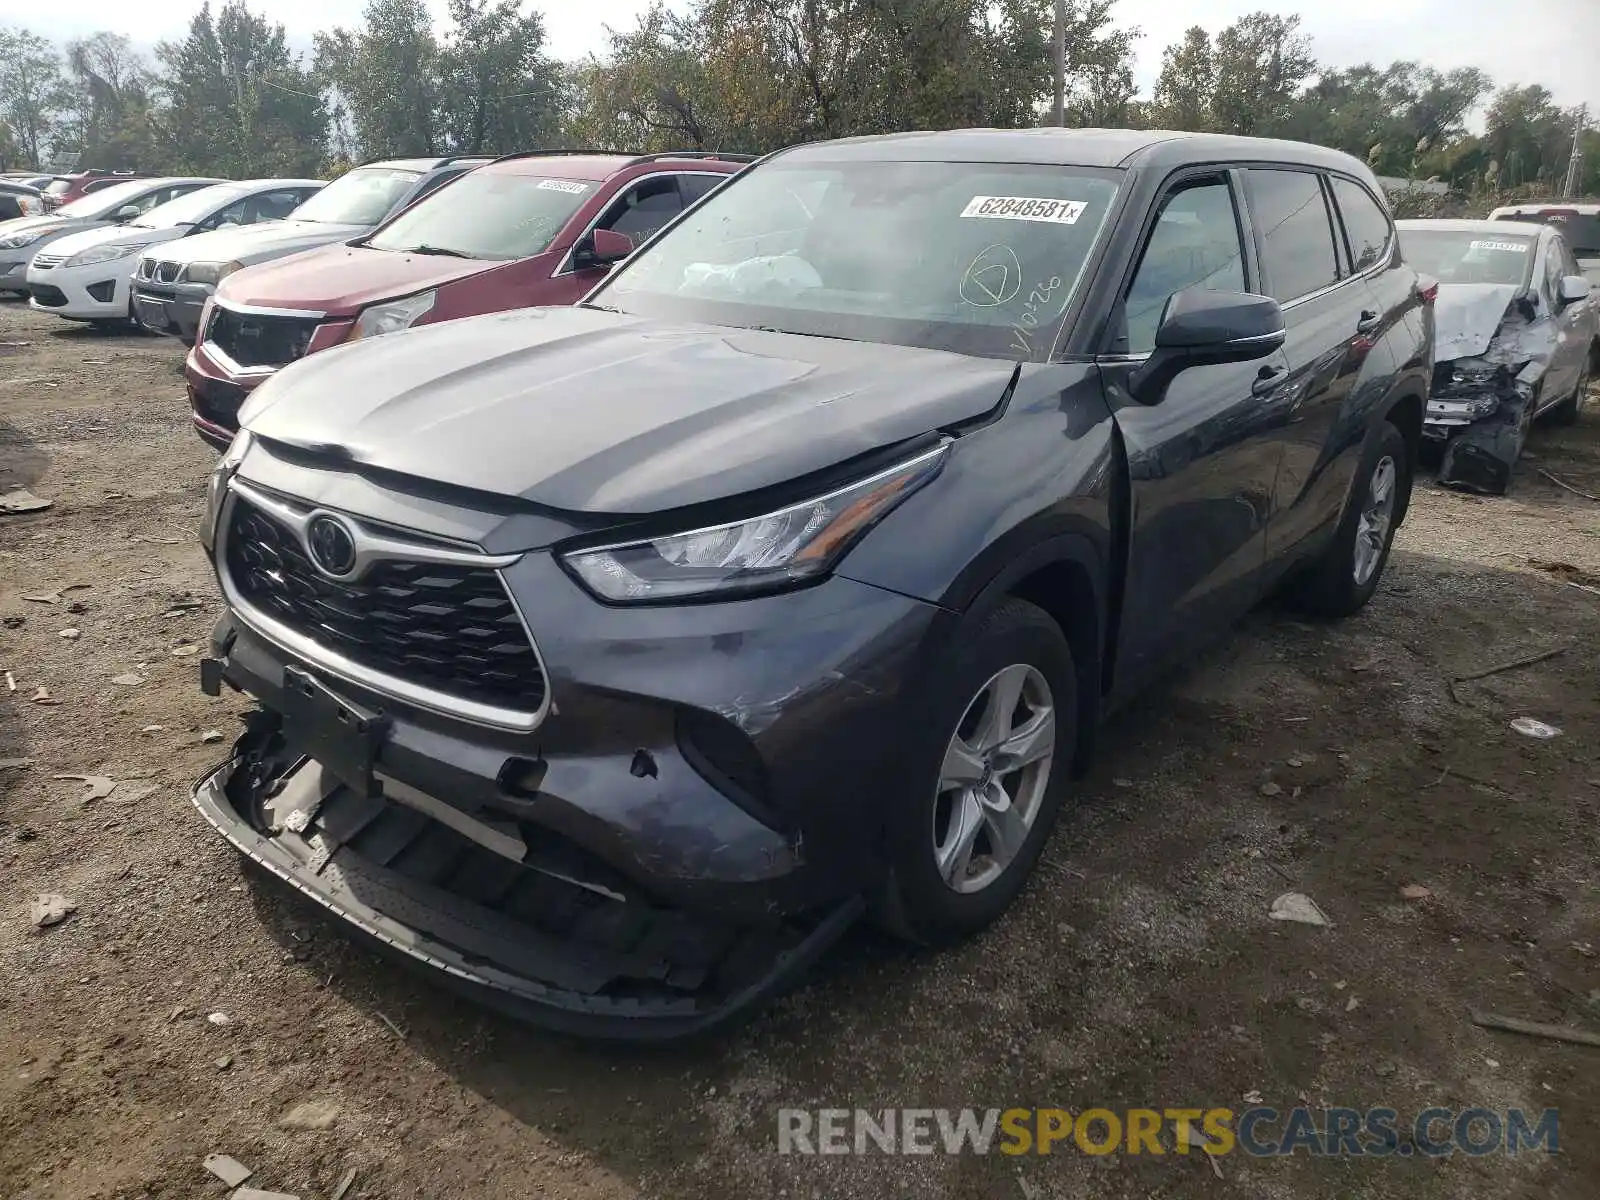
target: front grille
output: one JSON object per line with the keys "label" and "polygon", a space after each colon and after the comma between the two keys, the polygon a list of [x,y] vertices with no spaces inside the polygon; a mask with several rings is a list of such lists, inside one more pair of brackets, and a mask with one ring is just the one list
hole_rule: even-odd
{"label": "front grille", "polygon": [[316,318],[305,318],[244,314],[216,305],[205,337],[241,367],[281,367],[303,356],[318,322]]}
{"label": "front grille", "polygon": [[149,259],[141,256],[136,265],[135,278],[139,280],[150,280],[153,276],[154,263]]}
{"label": "front grille", "polygon": [[58,255],[48,255],[42,253],[34,255],[31,266],[41,270],[47,270],[56,268],[66,261],[66,256]]}
{"label": "front grille", "polygon": [[191,399],[194,410],[205,420],[230,431],[237,431],[239,410],[248,393],[240,386],[224,381],[203,378],[191,386]]}
{"label": "front grille", "polygon": [[154,272],[154,279],[161,283],[173,283],[177,281],[182,269],[181,263],[162,261],[155,265]]}
{"label": "front grille", "polygon": [[29,292],[32,298],[42,306],[57,307],[66,305],[68,301],[67,297],[62,290],[51,285],[29,284]]}
{"label": "front grille", "polygon": [[328,579],[311,564],[294,532],[235,493],[228,530],[226,564],[231,581],[243,600],[297,633],[364,666],[412,684],[468,700],[533,713],[543,704],[546,684],[533,647],[498,574],[491,568],[389,560],[378,562],[357,582]]}

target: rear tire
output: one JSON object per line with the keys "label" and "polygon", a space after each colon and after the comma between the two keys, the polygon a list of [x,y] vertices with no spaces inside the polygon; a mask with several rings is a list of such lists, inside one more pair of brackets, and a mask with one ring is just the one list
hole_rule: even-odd
{"label": "rear tire", "polygon": [[1329,618],[1347,617],[1360,610],[1376,591],[1389,557],[1395,533],[1409,503],[1412,481],[1410,453],[1405,438],[1395,426],[1387,422],[1364,451],[1345,512],[1332,541],[1299,582],[1293,594],[1296,604],[1308,613]]}
{"label": "rear tire", "polygon": [[876,920],[891,933],[918,944],[937,945],[971,936],[995,921],[1015,900],[1037,861],[1068,788],[1077,721],[1076,675],[1070,647],[1058,625],[1041,608],[1009,597],[984,614],[967,616],[934,672],[911,741],[907,788],[897,795],[886,826],[891,872],[875,907]]}
{"label": "rear tire", "polygon": [[1546,418],[1547,422],[1553,426],[1571,426],[1577,422],[1587,402],[1589,383],[1591,378],[1592,364],[1586,361],[1572,395],[1551,409]]}

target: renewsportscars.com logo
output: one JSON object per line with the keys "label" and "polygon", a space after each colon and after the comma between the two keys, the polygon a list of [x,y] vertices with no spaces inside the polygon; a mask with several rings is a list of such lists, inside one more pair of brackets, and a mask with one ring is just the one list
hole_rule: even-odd
{"label": "renewsportscars.com logo", "polygon": [[1559,1151],[1559,1111],[1427,1108],[1405,1123],[1396,1109],[1296,1108],[1283,1111],[1267,1106],[1245,1108],[1087,1109],[1076,1113],[1062,1108],[959,1109],[779,1109],[777,1129],[778,1153],[809,1155],[1051,1154],[1058,1151],[1100,1155],[1229,1154],[1239,1152],[1255,1157],[1282,1157],[1301,1153],[1317,1157],[1442,1157],[1457,1153],[1474,1156]]}

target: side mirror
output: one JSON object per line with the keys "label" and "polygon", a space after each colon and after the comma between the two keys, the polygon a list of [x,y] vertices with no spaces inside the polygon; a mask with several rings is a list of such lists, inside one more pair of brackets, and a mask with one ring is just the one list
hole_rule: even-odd
{"label": "side mirror", "polygon": [[1565,307],[1588,299],[1591,293],[1591,283],[1584,277],[1579,275],[1565,276],[1561,281],[1559,297],[1561,307]]}
{"label": "side mirror", "polygon": [[1169,298],[1156,334],[1155,348],[1147,360],[1129,379],[1129,388],[1135,399],[1146,406],[1160,403],[1174,378],[1193,366],[1254,361],[1270,355],[1285,343],[1285,324],[1280,304],[1268,296],[1194,288],[1176,293]]}
{"label": "side mirror", "polygon": [[137,205],[123,205],[113,213],[111,219],[113,223],[125,223],[140,215],[141,211]]}
{"label": "side mirror", "polygon": [[581,269],[609,266],[628,257],[634,249],[632,241],[626,236],[611,230],[595,229],[575,246],[573,254],[574,264]]}

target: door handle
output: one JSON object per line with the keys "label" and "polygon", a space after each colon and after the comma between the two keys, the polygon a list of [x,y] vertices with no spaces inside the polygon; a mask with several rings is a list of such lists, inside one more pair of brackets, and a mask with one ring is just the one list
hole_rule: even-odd
{"label": "door handle", "polygon": [[1258,397],[1265,395],[1275,390],[1286,373],[1286,368],[1278,366],[1263,365],[1259,370],[1251,386],[1251,394]]}
{"label": "door handle", "polygon": [[1376,332],[1382,324],[1382,317],[1380,313],[1365,309],[1360,315],[1357,325],[1357,332],[1364,335]]}

